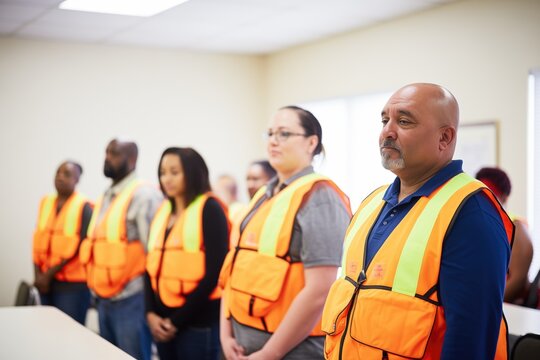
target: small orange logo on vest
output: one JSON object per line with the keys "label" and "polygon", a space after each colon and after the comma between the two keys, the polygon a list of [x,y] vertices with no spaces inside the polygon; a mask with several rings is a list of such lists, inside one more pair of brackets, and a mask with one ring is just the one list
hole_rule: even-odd
{"label": "small orange logo on vest", "polygon": [[245,243],[248,247],[249,246],[257,247],[258,243],[257,243],[255,234],[253,233],[249,233],[246,238]]}
{"label": "small orange logo on vest", "polygon": [[384,275],[384,268],[382,264],[378,263],[379,264],[375,264],[373,269],[372,272],[372,276],[373,278],[382,279]]}
{"label": "small orange logo on vest", "polygon": [[358,261],[350,261],[348,265],[348,273],[356,274],[356,273],[358,269]]}

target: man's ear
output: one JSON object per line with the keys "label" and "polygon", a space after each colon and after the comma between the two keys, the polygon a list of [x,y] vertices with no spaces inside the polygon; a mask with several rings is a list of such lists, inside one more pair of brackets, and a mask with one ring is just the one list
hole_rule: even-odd
{"label": "man's ear", "polygon": [[447,127],[441,128],[441,130],[439,142],[439,150],[443,150],[447,149],[450,145],[454,144],[456,140],[456,130],[455,128],[450,126],[445,126]]}

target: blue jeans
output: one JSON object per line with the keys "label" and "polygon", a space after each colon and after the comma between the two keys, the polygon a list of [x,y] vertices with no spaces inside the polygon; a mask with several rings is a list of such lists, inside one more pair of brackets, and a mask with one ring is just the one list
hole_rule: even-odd
{"label": "blue jeans", "polygon": [[176,336],[171,341],[164,343],[156,343],[157,348],[160,360],[173,360],[177,359],[188,360],[218,360],[220,353],[219,330],[219,322],[210,327],[202,328],[189,327],[178,332]]}
{"label": "blue jeans", "polygon": [[127,353],[139,360],[150,360],[151,354],[151,336],[145,318],[144,295],[142,291],[127,298],[115,301],[102,298],[97,298],[96,305],[98,313],[100,333],[101,336]]}
{"label": "blue jeans", "polygon": [[42,305],[47,305],[54,306],[68,315],[78,322],[84,325],[85,323],[87,311],[90,305],[90,293],[88,288],[79,286],[77,287],[64,287],[60,290],[56,289],[53,284],[51,291],[47,294],[40,294],[40,297]]}

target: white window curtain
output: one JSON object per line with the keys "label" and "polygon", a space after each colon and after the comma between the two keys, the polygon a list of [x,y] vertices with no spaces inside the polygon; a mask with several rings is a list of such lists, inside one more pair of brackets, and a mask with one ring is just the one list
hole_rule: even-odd
{"label": "white window curtain", "polygon": [[527,194],[528,194],[527,212],[529,227],[529,231],[533,241],[534,253],[533,260],[529,272],[529,276],[532,280],[540,268],[540,170],[540,68],[531,72],[529,77],[528,126],[528,164],[527,168],[528,176]]}

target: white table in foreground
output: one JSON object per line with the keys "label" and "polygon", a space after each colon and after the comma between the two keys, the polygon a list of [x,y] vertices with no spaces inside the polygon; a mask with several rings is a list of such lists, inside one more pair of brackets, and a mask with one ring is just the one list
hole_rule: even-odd
{"label": "white table in foreground", "polygon": [[45,306],[28,306],[26,307],[0,307],[0,359],[32,359],[57,360],[72,359],[83,360],[108,359],[129,360],[134,358],[75,321],[67,315],[53,307]]}
{"label": "white table in foreground", "polygon": [[503,305],[504,312],[508,325],[509,333],[513,335],[522,335],[529,333],[540,334],[540,310],[528,308],[511,304],[505,303]]}

